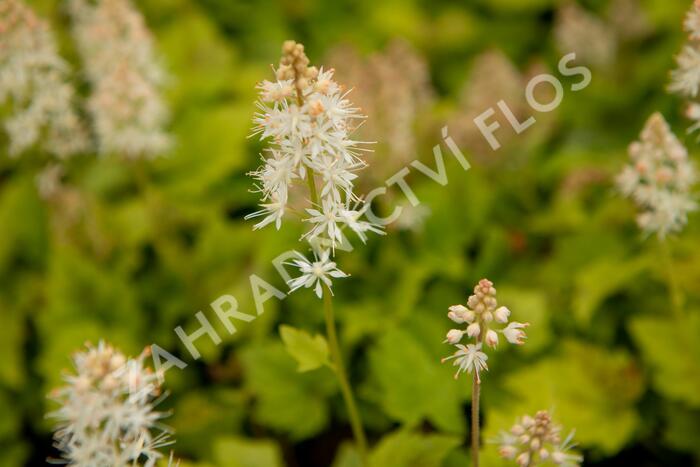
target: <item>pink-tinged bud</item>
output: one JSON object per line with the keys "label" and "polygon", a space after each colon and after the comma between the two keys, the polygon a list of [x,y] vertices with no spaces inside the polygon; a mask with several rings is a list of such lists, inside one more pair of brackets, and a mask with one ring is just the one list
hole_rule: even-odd
{"label": "pink-tinged bud", "polygon": [[514,446],[510,445],[506,445],[499,448],[499,455],[504,458],[509,459],[513,459],[516,453],[517,453],[517,449]]}
{"label": "pink-tinged bud", "polygon": [[448,308],[449,311],[460,313],[460,314],[468,310],[468,308],[463,305],[459,304],[455,305],[453,305]]}
{"label": "pink-tinged bud", "polygon": [[506,323],[511,313],[509,309],[504,306],[502,306],[495,310],[494,315],[496,321],[500,323]]}
{"label": "pink-tinged bud", "polygon": [[533,438],[530,444],[531,449],[534,451],[538,450],[540,448],[541,444],[540,439],[538,438]]}
{"label": "pink-tinged bud", "polygon": [[462,337],[464,332],[460,330],[456,329],[452,329],[447,333],[446,337],[446,341],[444,342],[447,342],[451,344],[455,344],[459,343]]}
{"label": "pink-tinged bud", "polygon": [[477,337],[480,333],[481,332],[479,324],[475,322],[475,323],[470,324],[467,328],[467,333],[469,337]]}
{"label": "pink-tinged bud", "polygon": [[499,339],[497,333],[493,330],[488,330],[485,337],[485,341],[487,345],[493,348],[496,348],[498,344]]}
{"label": "pink-tinged bud", "polygon": [[462,314],[454,311],[449,311],[447,315],[449,319],[458,324],[460,324],[464,323],[464,319]]}
{"label": "pink-tinged bud", "polygon": [[549,458],[549,452],[547,449],[543,448],[539,450],[539,457],[543,460],[545,460]]}
{"label": "pink-tinged bud", "polygon": [[493,315],[491,312],[487,311],[483,313],[482,317],[484,321],[488,323],[493,321]]}
{"label": "pink-tinged bud", "polygon": [[525,431],[525,430],[523,426],[519,424],[515,424],[511,429],[511,433],[517,436],[522,435]]}
{"label": "pink-tinged bud", "polygon": [[525,333],[522,329],[528,327],[529,323],[510,322],[506,328],[502,331],[506,338],[509,342],[515,344],[520,345],[524,344],[524,340],[527,337]]}
{"label": "pink-tinged bud", "polygon": [[535,421],[531,416],[527,415],[522,418],[522,424],[525,428],[529,428],[533,426],[535,423]]}
{"label": "pink-tinged bud", "polygon": [[523,452],[516,458],[516,462],[519,466],[523,467],[527,467],[529,464],[530,459],[529,452]]}
{"label": "pink-tinged bud", "polygon": [[474,312],[471,310],[467,310],[463,315],[463,317],[465,321],[470,323],[474,322],[475,318],[476,317]]}

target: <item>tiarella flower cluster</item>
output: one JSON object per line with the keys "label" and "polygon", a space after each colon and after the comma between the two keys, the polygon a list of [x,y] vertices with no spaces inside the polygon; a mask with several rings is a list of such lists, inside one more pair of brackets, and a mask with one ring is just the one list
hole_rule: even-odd
{"label": "tiarella flower cluster", "polygon": [[141,15],[128,0],[69,0],[70,12],[73,22],[73,32],[91,88],[91,94],[87,103],[88,110],[93,120],[100,154],[117,154],[132,158],[155,156],[166,150],[171,141],[163,129],[168,119],[168,111],[158,90],[166,77],[155,56],[152,38]]}
{"label": "tiarella flower cluster", "polygon": [[434,92],[430,80],[429,68],[424,58],[407,43],[400,40],[394,40],[388,44],[385,50],[363,58],[355,49],[345,46],[334,48],[327,59],[336,66],[336,75],[353,87],[353,98],[371,118],[358,131],[366,140],[377,141],[377,152],[387,156],[375,158],[365,180],[383,184],[388,177],[417,157],[416,127],[420,124],[420,118],[432,104]]}
{"label": "tiarella flower cluster", "polygon": [[684,23],[684,27],[688,35],[688,41],[684,46],[680,53],[676,56],[677,68],[671,72],[671,83],[668,89],[686,97],[693,98],[697,97],[700,86],[700,2],[696,1],[687,14]]}
{"label": "tiarella flower cluster", "polygon": [[551,464],[563,467],[578,467],[583,460],[581,455],[569,451],[576,446],[573,442],[574,431],[570,432],[568,436],[562,441],[560,435],[562,427],[552,422],[550,415],[547,411],[538,411],[533,417],[526,415],[516,422],[508,432],[501,432],[498,442],[500,444],[499,453],[501,457],[512,460],[521,467],[532,467],[540,465]]}
{"label": "tiarella flower cluster", "polygon": [[154,408],[161,394],[158,375],[143,366],[147,351],[136,358],[127,358],[120,352],[101,341],[97,347],[88,346],[86,351],[75,354],[73,359],[76,373],[64,377],[68,385],[54,391],[51,397],[62,406],[50,415],[59,422],[55,433],[56,447],[62,451],[67,464],[83,467],[123,467],[135,465],[154,466],[164,455],[157,449],[172,443],[168,434],[159,422],[165,415]]}
{"label": "tiarella flower cluster", "polygon": [[614,30],[605,22],[601,18],[581,7],[576,2],[569,2],[558,10],[555,23],[554,34],[559,51],[563,54],[576,53],[576,59],[595,66],[605,67],[610,65],[614,62],[617,51],[617,40]]}
{"label": "tiarella flower cluster", "polygon": [[[255,126],[254,133],[262,139],[271,141],[271,146],[264,151],[262,167],[251,173],[262,199],[260,211],[251,214],[246,218],[263,217],[255,226],[256,230],[272,223],[279,229],[286,213],[298,210],[310,227],[303,237],[313,242],[318,241],[333,250],[342,240],[342,229],[346,227],[352,230],[365,242],[367,231],[382,232],[377,226],[361,219],[364,211],[363,202],[353,191],[356,172],[366,165],[359,155],[363,149],[349,136],[364,118],[347,98],[347,92],[333,80],[333,70],[320,70],[310,65],[302,45],[288,40],[283,47],[283,56],[276,72],[277,81],[264,81],[258,86],[260,98],[257,104],[259,110],[254,119]],[[296,198],[310,200],[298,209],[292,205],[292,197],[299,187],[304,190],[307,185],[309,190]]]}
{"label": "tiarella flower cluster", "polygon": [[687,214],[697,208],[691,194],[691,189],[696,179],[696,173],[685,148],[672,132],[661,114],[655,112],[647,121],[638,141],[632,143],[629,148],[630,164],[626,166],[617,178],[617,183],[621,192],[635,201],[641,210],[637,218],[639,226],[647,233],[656,233],[661,239],[669,233],[680,231],[687,222]]}
{"label": "tiarella flower cluster", "polygon": [[[475,373],[476,382],[480,382],[480,370],[489,370],[486,362],[489,357],[481,350],[484,343],[489,347],[496,348],[499,342],[499,333],[504,335],[508,342],[519,345],[523,344],[526,337],[524,330],[530,323],[509,322],[510,310],[504,306],[498,306],[496,298],[496,290],[488,279],[482,279],[474,288],[474,294],[469,297],[467,305],[454,305],[449,307],[448,317],[455,323],[467,325],[465,329],[451,329],[447,334],[445,342],[456,346],[458,350],[451,357],[446,357],[442,361],[454,359],[454,365],[458,367],[455,378],[462,372]],[[473,339],[475,343],[466,345],[459,344],[465,335]],[[496,329],[495,325],[502,325],[507,324],[504,328]]]}
{"label": "tiarella flower cluster", "polygon": [[83,125],[73,107],[74,90],[68,81],[69,66],[58,55],[56,45],[47,24],[41,20],[25,5],[19,0],[3,0],[0,4],[0,104],[9,102],[11,114],[4,124],[10,140],[9,154],[16,155],[39,143],[42,149],[60,158],[88,149],[88,139]]}
{"label": "tiarella flower cluster", "polygon": [[668,90],[691,100],[686,109],[686,117],[694,122],[688,130],[692,132],[700,128],[700,104],[698,100],[700,88],[700,1],[696,0],[685,17],[684,28],[688,34],[688,39],[681,51],[676,57],[677,68],[671,72],[671,81]]}

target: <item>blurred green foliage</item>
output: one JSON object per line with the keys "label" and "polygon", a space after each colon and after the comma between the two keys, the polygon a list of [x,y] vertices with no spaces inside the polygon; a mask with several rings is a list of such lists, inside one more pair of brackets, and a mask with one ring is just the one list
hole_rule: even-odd
{"label": "blurred green foliage", "polygon": [[[535,60],[554,71],[560,55],[551,36],[557,0],[435,1],[144,0],[139,2],[171,76],[167,93],[173,116],[172,130],[177,142],[171,154],[151,162],[127,163],[115,158],[79,157],[67,163],[68,182],[79,198],[45,203],[37,194],[35,178],[46,159],[39,153],[12,159],[0,148],[0,466],[36,465],[52,454],[45,393],[60,384],[71,353],[87,341],[108,340],[132,355],[154,342],[190,363],[186,370],[170,370],[167,381],[177,453],[185,466],[358,466],[338,388],[327,367],[300,373],[296,366],[319,367],[312,335],[323,331],[321,306],[310,291],[298,292],[283,301],[269,300],[264,314],[232,336],[219,328],[225,343],[217,347],[198,340],[203,360],[194,363],[172,330],[179,324],[192,333],[197,310],[216,320],[208,305],[221,294],[233,294],[247,313],[254,310],[248,277],[253,273],[285,289],[270,260],[287,249],[298,248],[299,226],[256,232],[241,218],[256,205],[246,173],[257,165],[260,144],[249,138],[256,82],[270,76],[284,38],[300,40],[315,64],[336,44],[349,43],[365,54],[380,50],[395,36],[409,41],[428,62],[437,96],[416,152],[432,167],[432,146],[441,143],[440,129],[455,111],[476,54],[499,48],[522,70]],[[350,277],[335,286],[340,336],[372,444],[373,466],[467,466],[469,379],[452,380],[452,369],[438,361],[451,351],[441,341],[448,327],[446,306],[465,301],[477,279],[490,277],[516,320],[531,322],[527,346],[501,349],[491,357],[483,387],[484,440],[511,425],[516,416],[549,407],[564,426],[574,428],[589,465],[690,465],[700,457],[700,221],[693,217],[684,233],[670,242],[686,304],[681,319],[672,314],[665,271],[655,238],[644,239],[634,225],[634,208],[615,194],[610,180],[626,160],[626,149],[651,111],[662,110],[680,136],[686,127],[680,101],[666,94],[667,74],[683,39],[681,20],[689,2],[639,1],[651,27],[646,37],[620,43],[614,64],[593,70],[592,85],[577,94],[567,91],[562,105],[541,125],[549,125],[537,140],[520,140],[494,163],[473,163],[467,173],[449,159],[449,184],[443,187],[414,171],[408,181],[431,213],[421,230],[389,232],[337,260]],[[29,3],[54,24],[67,57],[73,57],[61,1],[37,0]],[[291,338],[303,341],[294,361],[279,336],[281,323],[312,333]],[[495,445],[484,444],[485,466],[499,466]],[[584,2],[589,11],[605,17],[608,1]],[[691,153],[698,153],[695,138],[686,138]]]}

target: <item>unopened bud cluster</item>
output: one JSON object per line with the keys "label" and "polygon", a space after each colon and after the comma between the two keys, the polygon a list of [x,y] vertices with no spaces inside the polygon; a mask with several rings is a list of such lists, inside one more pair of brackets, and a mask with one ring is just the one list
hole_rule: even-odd
{"label": "unopened bud cluster", "polygon": [[310,82],[318,77],[318,69],[314,66],[309,67],[310,62],[304,51],[304,45],[291,40],[283,42],[282,55],[276,74],[278,81],[293,80],[298,94],[302,92],[308,86]]}
{"label": "unopened bud cluster", "polygon": [[[466,306],[460,304],[449,307],[448,317],[455,323],[466,325],[462,330],[457,328],[449,330],[444,342],[457,346],[458,352],[442,361],[454,358],[454,364],[460,367],[455,376],[456,378],[462,370],[471,373],[475,371],[478,380],[480,369],[488,369],[486,365],[487,356],[481,351],[483,343],[492,348],[496,348],[499,342],[499,334],[503,334],[506,340],[513,344],[522,345],[526,336],[524,330],[530,323],[509,322],[510,310],[504,306],[498,306],[495,289],[492,282],[487,279],[482,279],[474,288],[474,293],[468,299]],[[475,340],[476,344],[470,344],[466,346],[459,344],[465,335]],[[505,327],[497,328],[507,323]]]}
{"label": "unopened bud cluster", "polygon": [[49,415],[58,421],[54,437],[58,448],[68,464],[82,467],[107,466],[124,467],[134,465],[152,466],[164,456],[158,449],[171,443],[168,432],[163,431],[160,421],[165,414],[155,411],[156,400],[161,394],[158,375],[144,366],[144,360],[149,354],[145,351],[137,358],[128,358],[110,345],[101,342],[96,347],[88,345],[86,351],[76,353],[73,358],[76,373],[65,377],[67,385],[54,391],[50,396],[62,406]]}
{"label": "unopened bud cluster", "polygon": [[630,162],[617,177],[617,184],[621,192],[635,201],[640,210],[636,221],[641,229],[648,233],[656,233],[661,239],[669,233],[680,231],[687,222],[687,214],[697,208],[691,193],[691,189],[696,180],[695,168],[690,160],[686,149],[672,132],[662,115],[657,112],[648,119],[640,135],[640,140],[632,143],[629,147]]}
{"label": "unopened bud cluster", "polygon": [[522,417],[512,426],[508,432],[501,432],[499,442],[500,446],[499,453],[501,457],[514,461],[519,467],[533,467],[538,465],[551,464],[563,467],[578,467],[583,459],[581,455],[569,451],[575,446],[572,441],[574,434],[573,430],[562,442],[561,435],[562,427],[553,422],[550,415],[547,411],[542,410],[537,412],[534,417],[527,415]]}

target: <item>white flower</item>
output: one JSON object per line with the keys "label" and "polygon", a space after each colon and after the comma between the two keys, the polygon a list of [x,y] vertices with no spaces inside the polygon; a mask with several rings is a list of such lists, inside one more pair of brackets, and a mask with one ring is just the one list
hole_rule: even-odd
{"label": "white flower", "polygon": [[286,203],[278,199],[278,194],[272,194],[269,202],[260,205],[263,209],[247,215],[245,216],[245,220],[257,217],[265,216],[263,220],[254,225],[254,230],[256,230],[274,222],[278,231],[281,226],[282,218],[285,212]]}
{"label": "white flower", "polygon": [[343,241],[342,229],[346,227],[355,232],[364,243],[367,232],[383,233],[380,227],[361,219],[367,209],[363,202],[353,191],[357,173],[367,165],[358,155],[364,150],[360,143],[349,136],[364,118],[347,98],[347,94],[333,80],[333,71],[311,67],[301,45],[288,40],[283,47],[283,56],[278,69],[276,82],[265,81],[258,86],[260,98],[257,103],[258,111],[255,115],[253,134],[271,141],[271,147],[263,158],[263,166],[251,174],[256,181],[256,191],[261,192],[263,209],[246,217],[265,216],[254,228],[259,228],[274,222],[278,229],[282,219],[281,207],[300,187],[309,186],[301,189],[308,203],[302,210],[305,215],[303,220],[313,225],[301,238],[311,241],[318,240],[330,244],[332,255],[336,246]]}
{"label": "white flower", "polygon": [[464,333],[464,331],[456,329],[452,329],[447,333],[445,343],[455,344],[459,343]]}
{"label": "white flower", "polygon": [[505,306],[501,306],[495,310],[494,315],[496,321],[500,323],[504,323],[508,322],[508,319],[511,313],[509,309]]}
{"label": "white flower", "polygon": [[481,330],[478,322],[475,322],[470,324],[467,328],[466,332],[469,337],[477,337],[480,333]]}
{"label": "white flower", "polygon": [[485,343],[489,346],[493,348],[497,347],[498,343],[499,340],[498,335],[494,330],[490,329],[489,329],[486,334],[485,339]]}
{"label": "white flower", "polygon": [[165,80],[165,75],[156,57],[152,38],[141,15],[128,0],[102,0],[95,2],[87,0],[70,0],[68,4],[73,25],[73,33],[91,88],[91,94],[87,102],[87,107],[93,121],[100,154],[117,154],[132,158],[156,156],[168,149],[171,140],[164,130],[169,113],[159,91]]}
{"label": "white flower", "polygon": [[524,344],[524,339],[527,337],[525,333],[522,329],[527,327],[530,325],[527,323],[511,322],[502,332],[510,343],[521,345]]}
{"label": "white flower", "polygon": [[458,349],[452,356],[442,359],[442,363],[451,359],[455,359],[453,365],[460,367],[455,374],[455,379],[457,379],[460,373],[465,371],[469,373],[475,372],[477,382],[481,383],[479,374],[481,370],[488,370],[488,367],[486,363],[488,357],[485,353],[481,352],[481,343],[475,345],[473,344],[464,345],[460,344],[455,344]]}
{"label": "white flower", "polygon": [[74,109],[75,91],[67,79],[71,68],[58,54],[56,43],[46,22],[40,19],[21,0],[3,0],[0,7],[0,105],[7,105],[10,112],[5,124],[10,144],[9,155],[17,155],[35,145],[48,152],[61,158],[87,150],[89,145],[86,129]]}
{"label": "white flower", "polygon": [[67,386],[53,392],[51,397],[62,406],[49,416],[59,421],[55,433],[56,445],[62,452],[67,463],[80,467],[124,467],[135,465],[153,466],[163,455],[158,449],[173,443],[160,422],[165,414],[155,411],[154,407],[160,395],[159,376],[143,366],[148,353],[144,352],[137,359],[129,359],[109,345],[101,341],[97,347],[88,346],[87,351],[77,353],[73,358],[77,373],[66,377]]}
{"label": "white flower", "polygon": [[636,220],[641,229],[648,233],[656,233],[661,238],[672,232],[679,232],[687,222],[687,214],[697,208],[691,193],[691,189],[696,179],[695,169],[684,147],[672,132],[661,114],[655,112],[647,121],[640,135],[640,140],[629,145],[630,164],[626,166],[617,178],[618,189],[625,195],[633,199],[641,210]]}
{"label": "white flower", "polygon": [[330,260],[330,250],[324,250],[319,257],[314,250],[315,261],[311,262],[307,260],[304,256],[298,253],[298,259],[294,259],[290,264],[299,268],[302,275],[289,281],[290,291],[294,291],[302,287],[308,288],[314,286],[314,291],[320,299],[323,295],[323,286],[325,285],[332,294],[332,283],[330,278],[343,278],[349,276],[338,269],[335,262]]}

